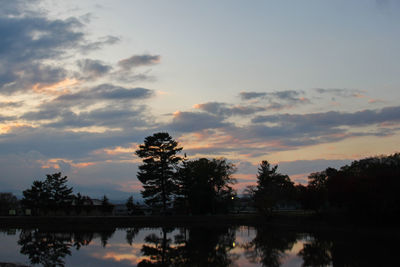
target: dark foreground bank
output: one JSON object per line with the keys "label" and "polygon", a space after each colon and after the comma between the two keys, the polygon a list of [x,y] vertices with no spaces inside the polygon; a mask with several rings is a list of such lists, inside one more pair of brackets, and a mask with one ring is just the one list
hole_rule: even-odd
{"label": "dark foreground bank", "polygon": [[271,217],[267,217],[255,214],[238,214],[198,216],[177,215],[171,216],[62,216],[34,216],[30,217],[24,216],[8,216],[0,217],[0,228],[33,228],[60,229],[68,230],[69,229],[101,229],[114,228],[137,227],[184,227],[209,226],[213,227],[218,226],[239,226],[243,225],[259,227],[283,227],[287,229],[294,229],[305,232],[316,231],[327,231],[336,230],[348,232],[358,232],[362,234],[372,234],[376,232],[387,235],[400,237],[400,227],[396,220],[371,218],[366,217],[357,219],[341,216],[319,216],[314,214],[294,213],[282,213]]}

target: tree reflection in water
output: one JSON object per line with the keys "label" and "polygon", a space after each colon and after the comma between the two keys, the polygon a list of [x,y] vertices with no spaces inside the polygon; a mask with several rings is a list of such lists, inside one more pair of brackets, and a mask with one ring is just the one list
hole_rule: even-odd
{"label": "tree reflection in water", "polygon": [[243,246],[245,249],[245,256],[250,262],[255,263],[260,263],[265,266],[277,267],[281,265],[281,261],[285,256],[285,252],[291,249],[296,242],[298,238],[298,234],[294,232],[288,231],[283,231],[280,229],[268,228],[264,227],[256,228],[257,232],[255,238],[251,241]]}
{"label": "tree reflection in water", "polygon": [[[280,266],[296,242],[304,243],[297,255],[303,259],[303,266],[396,266],[398,245],[397,240],[398,232],[379,231],[380,229],[364,230],[358,234],[349,230],[331,229],[304,234],[301,230],[293,231],[280,227],[260,227],[251,232],[248,237],[250,241],[236,240],[236,227],[211,226],[203,226],[204,227],[143,229],[147,235],[139,253],[145,258],[137,266],[236,266],[244,263],[239,260],[239,252],[249,261],[264,266]],[[39,264],[43,266],[64,266],[66,257],[71,254],[73,249],[78,250],[82,247],[89,246],[94,239],[100,239],[103,247],[110,250],[121,249],[121,246],[107,245],[109,239],[115,232],[116,228],[106,228],[93,231],[81,231],[75,230],[63,232],[47,231],[42,229],[22,230],[19,234],[20,253],[26,255],[32,264]],[[123,230],[122,241],[132,245],[141,228],[131,227]],[[141,255],[133,255],[136,260]],[[6,232],[15,233],[17,232],[8,230]],[[95,250],[99,249],[104,250],[95,246]],[[115,251],[116,254],[124,252]],[[142,240],[137,241],[140,245]]]}
{"label": "tree reflection in water", "polygon": [[133,227],[131,228],[126,229],[126,240],[131,247],[133,243],[133,241],[135,237],[138,233],[140,229],[141,228]]}
{"label": "tree reflection in water", "polygon": [[332,242],[325,240],[313,239],[312,241],[303,245],[303,249],[297,254],[303,258],[303,266],[330,266],[332,262],[332,257],[331,253],[332,247]]}
{"label": "tree reflection in water", "polygon": [[64,266],[65,264],[64,259],[66,255],[71,255],[70,246],[71,248],[71,238],[70,234],[50,233],[45,232],[41,232],[37,230],[22,230],[18,243],[21,247],[20,253],[27,255],[29,259],[32,264],[41,264],[44,266]]}
{"label": "tree reflection in water", "polygon": [[143,260],[138,265],[139,267],[148,266],[230,266],[238,256],[228,252],[233,249],[235,240],[235,230],[227,227],[219,227],[215,228],[207,227],[194,227],[186,229],[187,228],[180,229],[180,233],[174,236],[174,244],[171,238],[167,234],[173,231],[170,229],[163,228],[160,235],[152,234],[148,235],[145,239],[145,243],[142,248],[142,255],[149,256],[150,260]]}
{"label": "tree reflection in water", "polygon": [[[390,237],[392,233],[380,233],[379,229],[370,229],[371,232],[367,231],[364,233],[355,234],[355,233],[350,234],[343,232],[328,231],[315,233],[311,235],[311,240],[304,244],[303,248],[298,255],[302,257],[304,262],[302,266],[398,266],[398,260],[396,256],[398,253],[398,242],[396,238]],[[398,231],[392,234],[398,235]]]}
{"label": "tree reflection in water", "polygon": [[25,229],[21,231],[19,238],[18,243],[21,246],[20,253],[28,256],[31,264],[40,264],[45,267],[50,266],[65,266],[65,258],[67,255],[71,255],[71,246],[78,250],[83,246],[88,246],[91,242],[95,235],[99,235],[104,247],[107,243],[107,239],[111,237],[115,230],[116,229],[98,232],[79,231],[73,232],[58,232],[40,231],[39,229],[29,230]]}
{"label": "tree reflection in water", "polygon": [[112,237],[116,229],[114,228],[111,230],[105,230],[99,231],[100,239],[101,239],[101,243],[104,249],[106,247],[108,243],[108,239]]}

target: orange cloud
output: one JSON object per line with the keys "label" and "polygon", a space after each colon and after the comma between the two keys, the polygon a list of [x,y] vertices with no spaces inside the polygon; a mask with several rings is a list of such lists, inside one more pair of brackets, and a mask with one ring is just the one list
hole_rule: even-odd
{"label": "orange cloud", "polygon": [[375,103],[385,103],[386,101],[380,99],[376,99],[370,98],[368,101],[368,103],[374,104]]}
{"label": "orange cloud", "polygon": [[367,97],[363,94],[359,93],[355,93],[354,92],[353,97],[358,98],[365,98]]}
{"label": "orange cloud", "polygon": [[100,253],[93,254],[94,257],[103,259],[112,260],[117,262],[124,261],[129,261],[132,265],[136,265],[141,261],[145,259],[150,260],[148,257],[144,256],[139,256],[135,255],[141,253],[139,252],[134,250],[134,251],[126,253],[119,253],[111,251],[104,254],[98,254]]}
{"label": "orange cloud", "polygon": [[143,189],[141,182],[137,181],[131,181],[122,183],[117,184],[121,187],[121,190],[126,192],[139,191]]}
{"label": "orange cloud", "polygon": [[290,179],[296,183],[304,184],[304,180],[307,180],[310,173],[302,173],[300,174],[290,175]]}
{"label": "orange cloud", "polygon": [[104,149],[104,152],[109,155],[129,154],[134,154],[136,150],[137,150],[139,145],[135,143],[132,143],[132,145],[128,147],[117,146],[117,147],[110,149]]}
{"label": "orange cloud", "polygon": [[15,128],[25,127],[28,126],[32,126],[28,124],[21,123],[11,122],[13,123],[8,123],[0,124],[0,134],[4,134],[9,132],[10,131]]}
{"label": "orange cloud", "polygon": [[74,163],[70,164],[74,167],[79,168],[84,168],[95,165],[97,163],[93,162],[84,162],[82,163]]}
{"label": "orange cloud", "polygon": [[68,87],[70,87],[78,84],[78,80],[67,78],[63,80],[53,84],[45,84],[39,83],[35,84],[32,88],[34,92],[39,93],[44,93],[52,95],[61,95],[69,93]]}
{"label": "orange cloud", "polygon": [[256,178],[256,174],[254,173],[252,174],[237,174],[236,173],[235,178],[243,180],[247,180],[250,181],[255,182]]}

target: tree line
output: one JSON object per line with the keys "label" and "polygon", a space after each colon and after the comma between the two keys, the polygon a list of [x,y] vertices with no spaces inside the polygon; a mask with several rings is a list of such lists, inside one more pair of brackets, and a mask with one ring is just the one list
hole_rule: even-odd
{"label": "tree line", "polygon": [[21,201],[22,208],[23,207],[30,210],[33,215],[42,215],[62,213],[63,214],[74,214],[79,215],[84,213],[88,214],[96,210],[104,214],[110,214],[113,208],[105,194],[101,200],[101,205],[95,206],[93,202],[93,199],[88,196],[82,195],[79,193],[73,195],[73,188],[67,185],[67,176],[62,176],[60,172],[46,175],[45,181],[35,180],[30,188],[23,191],[23,197]]}
{"label": "tree line", "polygon": [[394,215],[400,213],[400,196],[397,191],[400,186],[400,153],[396,153],[392,155],[371,157],[355,161],[348,165],[341,167],[340,169],[328,168],[324,171],[313,173],[308,177],[309,181],[307,186],[297,186],[300,193],[300,200],[304,208],[312,209],[318,212],[333,210],[345,211],[357,215]]}
{"label": "tree line", "polygon": [[[144,143],[140,145],[135,153],[144,162],[139,166],[137,177],[142,184],[141,194],[147,206],[151,208],[153,213],[172,214],[212,214],[232,212],[237,203],[245,200],[260,213],[266,215],[272,215],[275,211],[283,208],[312,210],[318,213],[337,211],[343,211],[355,214],[391,214],[398,213],[400,208],[400,195],[396,193],[400,183],[400,153],[387,156],[379,156],[362,159],[354,162],[339,169],[329,168],[323,171],[310,174],[307,185],[295,184],[287,174],[278,173],[278,165],[272,165],[267,161],[262,161],[259,166],[255,185],[246,187],[242,196],[238,196],[237,192],[233,187],[236,182],[234,175],[236,169],[235,165],[222,158],[204,158],[188,160],[185,154],[180,156],[183,149],[167,132],[159,132],[145,138]],[[72,194],[72,187],[66,186],[67,176],[62,177],[61,173],[56,173],[51,175],[47,175],[45,181],[34,181],[31,187],[23,192],[22,206],[31,208],[34,214],[57,210],[73,210],[75,214],[79,214],[86,209],[90,209],[92,200],[88,196],[76,195]],[[134,203],[132,196],[125,202],[129,212],[138,214],[138,205]],[[112,207],[105,195],[102,200],[101,211],[105,213],[111,213]],[[15,197],[7,195],[8,201],[15,202]],[[0,201],[5,202],[0,194]]]}
{"label": "tree line", "polygon": [[[400,210],[400,195],[396,192],[400,185],[400,152],[392,155],[371,157],[355,161],[339,169],[329,168],[323,171],[309,174],[307,186],[293,183],[289,176],[278,172],[278,165],[273,166],[267,161],[261,161],[256,177],[257,183],[245,189],[246,196],[251,204],[263,215],[272,215],[274,211],[283,208],[299,208],[313,210],[318,213],[338,211],[356,214],[397,214]],[[202,158],[195,160],[188,160],[177,155],[183,150],[174,139],[167,133],[160,132],[148,137],[135,153],[143,159],[143,164],[139,167],[138,178],[143,184],[142,195],[148,205],[166,211],[169,207],[176,211],[199,214],[228,212],[232,207],[238,194],[231,186],[237,182],[233,177],[236,167],[225,159],[210,159]]]}

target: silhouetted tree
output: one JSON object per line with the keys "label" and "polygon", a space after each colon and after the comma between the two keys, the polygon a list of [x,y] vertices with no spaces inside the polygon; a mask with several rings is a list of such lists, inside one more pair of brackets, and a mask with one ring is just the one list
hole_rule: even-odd
{"label": "silhouetted tree", "polygon": [[46,175],[45,186],[47,191],[49,195],[49,200],[50,206],[53,206],[57,208],[62,207],[69,206],[73,200],[72,187],[69,187],[66,185],[67,181],[67,176],[62,177],[60,171],[59,173],[55,173],[51,175]]}
{"label": "silhouetted tree", "polygon": [[66,185],[67,181],[67,176],[62,177],[60,172],[50,175],[46,175],[45,181],[34,181],[30,189],[23,191],[24,196],[22,200],[23,205],[27,207],[35,209],[37,214],[39,208],[46,210],[50,208],[51,209],[62,209],[67,207],[71,205],[73,199],[72,188]]}
{"label": "silhouetted tree", "polygon": [[366,158],[353,162],[349,165],[344,166],[337,170],[329,168],[324,171],[310,175],[307,190],[309,203],[313,203],[314,208],[329,204],[332,208],[350,212],[353,215],[376,215],[376,219],[382,217],[381,215],[395,215],[400,213],[400,196],[397,191],[400,186],[400,153],[391,155]]}
{"label": "silhouetted tree", "polygon": [[232,176],[236,170],[235,166],[224,159],[215,159],[209,160],[205,158],[202,158],[197,160],[187,161],[183,163],[183,167],[179,170],[178,181],[179,179],[178,196],[176,200],[177,205],[183,206],[191,212],[196,214],[203,213],[207,213],[226,212],[231,204],[233,204],[233,199],[236,195],[236,193],[232,186],[236,181]]}
{"label": "silhouetted tree", "polygon": [[101,202],[101,208],[104,213],[108,213],[112,212],[112,211],[114,207],[109,201],[109,200],[106,195],[104,195]]}
{"label": "silhouetted tree", "polygon": [[303,208],[308,209],[315,210],[313,211],[320,212],[324,208],[328,207],[328,177],[332,176],[337,171],[333,168],[329,168],[324,171],[311,173],[308,177],[308,183],[307,187],[299,186],[301,185],[295,187],[300,195],[301,201]]}
{"label": "silhouetted tree", "polygon": [[126,204],[126,208],[127,206],[128,212],[129,214],[133,214],[134,210],[135,210],[136,206],[134,203],[133,196],[130,196],[127,201]]}
{"label": "silhouetted tree", "polygon": [[45,186],[45,183],[40,181],[34,181],[33,184],[30,189],[23,191],[23,196],[24,196],[21,202],[22,202],[23,206],[32,209],[33,213],[33,214],[37,215],[39,212],[39,208],[45,209],[47,208],[49,196]]}
{"label": "silhouetted tree", "polygon": [[271,167],[268,161],[262,161],[258,169],[257,180],[257,185],[254,191],[254,197],[256,206],[259,211],[265,214],[271,214],[272,210],[279,204],[286,203],[293,198],[294,192],[294,186],[289,177],[286,175],[281,174],[277,172],[278,165]]}
{"label": "silhouetted tree", "polygon": [[143,184],[144,189],[141,193],[147,204],[153,207],[161,207],[164,213],[170,204],[172,195],[176,191],[175,174],[175,169],[182,158],[176,155],[182,150],[182,147],[178,147],[178,143],[166,132],[159,132],[145,138],[144,144],[140,145],[136,153],[139,157],[143,159],[144,164],[140,165],[137,177]]}

